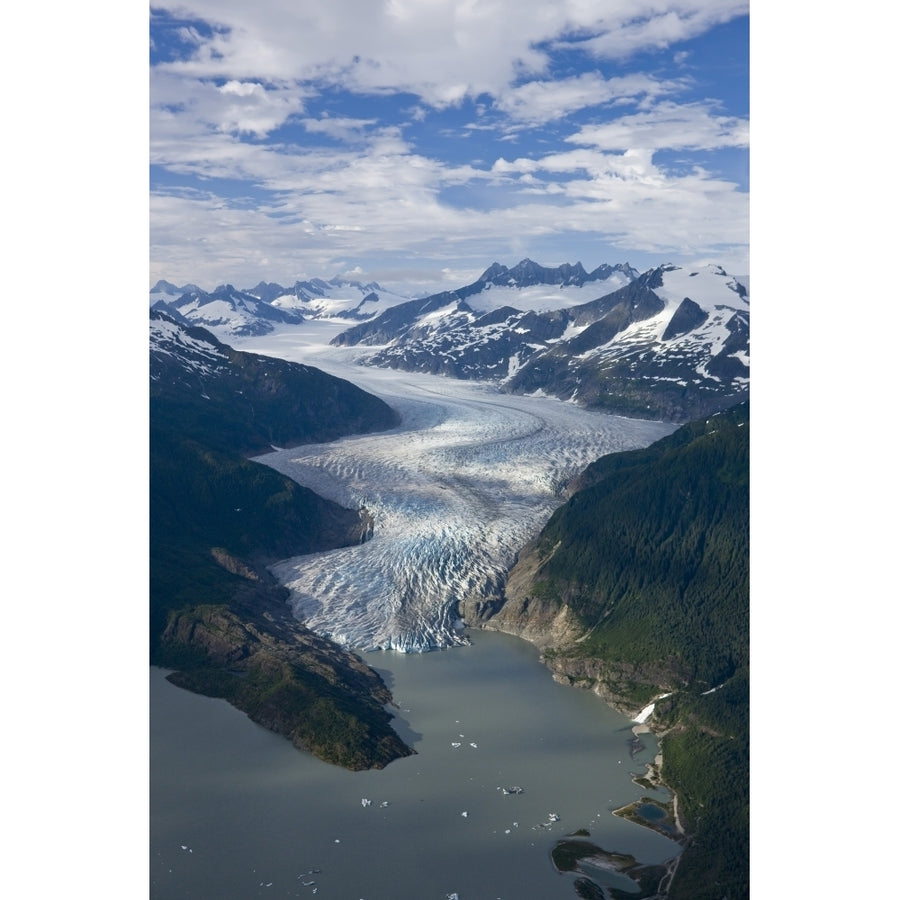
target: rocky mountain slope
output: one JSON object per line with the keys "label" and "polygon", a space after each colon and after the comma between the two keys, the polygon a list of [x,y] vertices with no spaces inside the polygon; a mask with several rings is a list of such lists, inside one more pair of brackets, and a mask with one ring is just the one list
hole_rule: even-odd
{"label": "rocky mountain slope", "polygon": [[390,427],[396,420],[392,409],[354,386],[312,368],[234,351],[200,328],[186,328],[158,310],[151,313],[150,392],[150,603],[151,663],[178,670],[169,678],[179,685],[212,696],[223,697],[261,724],[287,736],[295,745],[351,769],[378,767],[411,752],[395,734],[384,706],[391,698],[380,678],[352,654],[315,635],[293,620],[287,602],[288,592],[266,571],[266,565],[286,557],[364,541],[372,524],[364,511],[344,509],[264,466],[245,459],[246,454],[269,448],[273,441],[286,445]]}
{"label": "rocky mountain slope", "polygon": [[[370,321],[350,328],[331,342],[337,346],[372,345],[388,344],[409,351],[395,355],[384,353],[371,358],[371,364],[471,378],[495,378],[498,372],[457,365],[454,352],[448,352],[453,344],[465,343],[463,334],[453,334],[456,329],[463,329],[477,322],[479,328],[505,323],[511,313],[549,314],[626,285],[639,275],[629,264],[602,265],[588,274],[580,263],[547,268],[525,258],[511,269],[495,262],[472,284],[399,304]],[[448,342],[436,343],[427,339],[442,335],[453,335]],[[518,326],[505,325],[505,331]],[[429,356],[434,358],[433,364],[426,361]]]}
{"label": "rocky mountain slope", "polygon": [[746,287],[719,267],[690,270],[664,265],[649,271],[629,285],[590,304],[570,310],[570,330],[562,339],[521,366],[506,381],[508,391],[529,393],[539,390],[561,398],[574,400],[588,407],[679,422],[723,409],[749,395],[749,296]]}
{"label": "rocky mountain slope", "polygon": [[679,422],[722,409],[746,396],[749,384],[749,301],[746,287],[719,267],[688,270],[665,265],[639,275],[628,266],[603,267],[588,275],[580,265],[546,269],[526,259],[511,271],[495,263],[471,286],[398,305],[370,321],[352,327],[331,341],[337,346],[377,345],[378,349],[366,360],[367,364],[462,378],[494,380],[512,393],[544,393],[606,411]]}

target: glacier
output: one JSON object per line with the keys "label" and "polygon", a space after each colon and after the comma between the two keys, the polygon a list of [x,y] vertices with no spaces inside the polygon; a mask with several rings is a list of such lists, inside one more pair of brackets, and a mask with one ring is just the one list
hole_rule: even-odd
{"label": "glacier", "polygon": [[313,336],[292,330],[242,341],[240,348],[304,362],[349,380],[386,401],[402,415],[402,426],[387,432],[345,438],[334,442],[279,449],[255,458],[323,496],[351,508],[364,507],[374,519],[373,535],[361,545],[292,558],[275,564],[270,570],[290,591],[290,603],[296,617],[313,630],[354,649],[419,652],[468,643],[458,605],[498,599],[519,548],[534,537],[565,498],[564,490],[569,480],[602,454],[645,446],[675,430],[674,425],[591,412],[557,399],[502,394],[494,385],[354,365],[354,353],[326,346],[330,331],[319,329]]}

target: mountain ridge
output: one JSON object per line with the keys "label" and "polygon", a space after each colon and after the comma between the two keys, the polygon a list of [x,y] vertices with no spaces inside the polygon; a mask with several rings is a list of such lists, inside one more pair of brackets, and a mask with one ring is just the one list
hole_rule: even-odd
{"label": "mountain ridge", "polygon": [[389,693],[382,680],[355,655],[314,634],[292,618],[287,601],[290,592],[276,582],[265,566],[287,556],[361,543],[368,538],[373,522],[365,510],[345,509],[246,456],[280,441],[288,445],[392,427],[397,415],[381,401],[347,382],[309,367],[233,350],[202,328],[185,326],[158,309],[150,311],[150,662],[175,670],[168,679],[190,690],[225,699],[259,724],[285,736],[297,747],[351,769],[378,767],[412,752],[390,727]]}
{"label": "mountain ridge", "polygon": [[501,282],[507,271],[493,266],[487,270],[494,280],[403,304],[337,335],[330,343],[339,347],[370,345],[374,351],[362,361],[373,366],[495,382],[510,393],[552,395],[590,408],[629,416],[681,422],[724,409],[746,396],[749,389],[749,292],[738,280],[716,265],[690,271],[671,265],[657,267],[600,296],[584,302],[537,311],[506,304],[480,311],[477,301],[485,284]]}

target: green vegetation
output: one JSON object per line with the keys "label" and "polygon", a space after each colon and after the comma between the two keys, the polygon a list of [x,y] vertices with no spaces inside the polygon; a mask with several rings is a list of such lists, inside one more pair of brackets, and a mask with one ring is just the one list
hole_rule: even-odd
{"label": "green vegetation", "polygon": [[657,701],[652,726],[661,733],[664,781],[677,793],[679,817],[689,837],[668,893],[669,900],[738,900],[749,895],[749,401],[724,412],[686,426],[643,450],[613,454],[592,464],[578,480],[571,498],[549,521],[524,563],[534,571],[532,586],[524,589],[524,607],[531,596],[568,606],[583,627],[583,638],[545,653],[548,664],[578,684],[592,679],[612,702],[636,710],[666,691],[673,696]]}
{"label": "green vegetation", "polygon": [[[298,554],[361,541],[366,525],[357,512],[343,509],[267,467],[228,453],[211,450],[198,440],[151,425],[150,534],[151,655],[155,653],[170,610],[203,603],[217,603],[252,580],[265,582],[266,576],[257,572],[262,564]],[[230,572],[226,567],[228,558],[235,560]]]}
{"label": "green vegetation", "polygon": [[216,345],[229,361],[214,371],[184,365],[173,354],[151,354],[150,494],[150,663],[176,670],[169,680],[197,693],[224,698],[259,723],[325,760],[353,769],[380,767],[411,752],[394,732],[384,705],[391,697],[380,678],[353,655],[314,635],[293,619],[287,604],[288,592],[276,583],[264,566],[281,558],[363,541],[369,524],[365,515],[330,502],[267,467],[244,458],[244,454],[266,450],[270,441],[291,445],[310,440],[326,440],[358,430],[369,431],[394,424],[396,415],[378,399],[318,370],[232,351],[200,329],[189,329],[191,336]]}
{"label": "green vegetation", "polygon": [[205,647],[206,654],[197,653],[192,663],[169,676],[174,684],[204,695],[223,698],[246,713],[253,721],[287,737],[296,747],[308,750],[322,759],[350,769],[379,768],[408,752],[390,727],[382,706],[390,697],[375,675],[361,667],[348,666],[339,651],[284,618],[278,635],[271,625],[262,633],[225,607],[197,607],[186,613],[173,616],[171,626],[163,637],[163,645],[185,646],[177,639],[187,631],[195,636],[194,650]]}
{"label": "green vegetation", "polygon": [[[644,797],[615,812],[616,815],[659,832],[665,836],[672,838],[677,836],[673,807],[673,803],[663,804],[648,797]],[[643,806],[651,806],[660,811],[662,817],[650,820],[640,813]]]}
{"label": "green vegetation", "polygon": [[720,690],[709,696],[676,695],[665,711],[663,723],[672,729],[663,737],[663,779],[677,791],[680,815],[690,836],[669,895],[670,900],[718,900],[722,897],[736,898],[749,897],[749,678],[747,669],[742,669]]}
{"label": "green vegetation", "polygon": [[371,432],[392,427],[400,420],[389,406],[351,383],[308,366],[235,350],[219,342],[211,333],[199,327],[184,328],[185,337],[211,345],[219,355],[212,372],[208,359],[204,359],[205,369],[184,366],[180,358],[169,353],[151,353],[150,422],[163,429],[200,438],[206,447],[246,455],[265,452],[276,446],[287,447],[305,443],[329,441],[350,434]]}
{"label": "green vegetation", "polygon": [[540,595],[562,598],[591,632],[578,646],[578,655],[641,665],[651,663],[668,668],[675,684],[717,685],[748,663],[749,448],[748,403],[732,411],[684,429],[644,450],[602,458],[582,475],[582,488],[551,519],[541,535],[536,554],[547,559],[539,569]]}

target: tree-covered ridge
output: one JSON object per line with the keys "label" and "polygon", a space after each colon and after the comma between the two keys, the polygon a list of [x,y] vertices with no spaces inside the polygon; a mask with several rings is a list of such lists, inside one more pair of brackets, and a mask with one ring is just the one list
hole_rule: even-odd
{"label": "tree-covered ridge", "polygon": [[583,656],[668,668],[679,685],[714,687],[748,664],[749,518],[749,402],[684,428],[643,450],[613,454],[594,463],[581,475],[576,493],[556,512],[542,532],[534,554],[542,561],[534,578],[533,593],[564,600],[589,633],[572,651]]}
{"label": "tree-covered ridge", "polygon": [[201,329],[182,329],[167,319],[167,342],[155,342],[151,360],[150,486],[150,661],[177,670],[169,680],[199,693],[224,698],[258,722],[326,760],[352,769],[379,767],[411,752],[394,732],[384,706],[391,698],[381,679],[352,654],[315,635],[294,620],[287,605],[288,592],[265,569],[266,564],[294,555],[362,542],[370,526],[366,513],[340,507],[242,454],[264,450],[272,440],[288,445],[392,426],[397,417],[385,404],[350,384],[310,368],[232,351]]}
{"label": "tree-covered ridge", "polygon": [[556,513],[511,573],[507,604],[496,617],[508,631],[530,629],[529,615],[547,623],[567,622],[555,644],[545,644],[544,659],[559,677],[594,689],[624,710],[635,711],[666,692],[671,696],[656,700],[651,725],[661,736],[663,779],[677,794],[679,816],[688,839],[668,891],[668,900],[737,900],[749,894],[749,401],[724,412],[690,424],[645,449],[612,454],[593,463],[572,486],[573,496]]}

